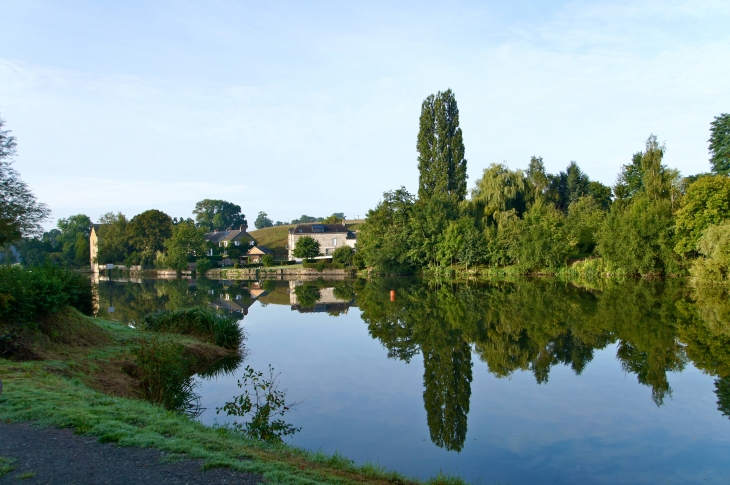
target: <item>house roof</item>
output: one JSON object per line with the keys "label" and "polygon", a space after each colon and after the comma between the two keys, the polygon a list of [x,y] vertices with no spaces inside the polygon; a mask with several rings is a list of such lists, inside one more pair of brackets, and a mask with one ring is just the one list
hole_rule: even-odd
{"label": "house roof", "polygon": [[293,234],[302,234],[325,233],[347,234],[349,239],[349,234],[355,235],[343,224],[331,224],[313,223],[311,224],[301,224],[296,226],[290,230]]}
{"label": "house roof", "polygon": [[205,234],[205,239],[210,242],[217,243],[215,242],[253,240],[254,238],[242,228],[240,229],[236,229],[234,230],[230,229],[222,231],[216,231],[210,232]]}
{"label": "house roof", "polygon": [[254,246],[245,254],[250,255],[257,255],[274,254],[274,252],[264,246]]}

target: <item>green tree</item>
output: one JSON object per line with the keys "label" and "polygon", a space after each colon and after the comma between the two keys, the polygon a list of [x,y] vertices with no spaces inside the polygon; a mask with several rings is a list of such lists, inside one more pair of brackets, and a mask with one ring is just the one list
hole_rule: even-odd
{"label": "green tree", "polygon": [[140,254],[142,260],[141,264],[149,264],[153,259],[155,254],[164,249],[164,242],[171,237],[173,228],[173,222],[170,216],[159,210],[152,209],[141,213],[132,218],[127,226],[128,239],[132,249]]}
{"label": "green tree", "polygon": [[459,112],[454,93],[450,89],[427,97],[422,103],[417,148],[418,153],[419,185],[418,197],[425,200],[435,196],[451,198],[455,202],[463,201],[467,193],[466,174],[467,161],[464,157],[465,151],[462,132],[459,126]]}
{"label": "green tree", "polygon": [[354,253],[354,249],[347,245],[336,248],[332,255],[333,262],[340,263],[346,265],[351,265]]}
{"label": "green tree", "polygon": [[617,198],[622,199],[629,199],[638,193],[644,190],[643,179],[643,171],[641,163],[643,152],[637,152],[632,156],[632,160],[630,164],[623,165],[616,184],[614,187],[614,192]]}
{"label": "green tree", "polygon": [[265,267],[269,267],[274,266],[275,260],[273,255],[269,254],[265,254],[262,258],[261,260],[263,264]]}
{"label": "green tree", "polygon": [[674,220],[669,200],[652,200],[645,192],[634,196],[628,205],[615,204],[597,234],[597,250],[608,263],[618,272],[629,274],[649,274],[676,273],[679,269],[676,255],[673,250],[675,245],[674,232]]}
{"label": "green tree", "polygon": [[272,220],[268,218],[266,213],[260,210],[254,224],[257,229],[263,229],[261,228],[271,227],[274,225]]}
{"label": "green tree", "polygon": [[388,274],[400,274],[412,272],[415,266],[410,257],[410,248],[409,243],[415,198],[402,186],[399,190],[383,193],[383,199],[375,208],[368,211],[365,223],[361,226],[357,244],[358,253],[362,258],[366,266],[374,268],[376,272]]}
{"label": "green tree", "polygon": [[647,140],[646,145],[646,149],[641,158],[642,180],[645,192],[651,199],[666,199],[670,197],[671,191],[671,177],[666,167],[662,162],[666,149],[664,145],[659,145],[656,136],[652,134]]}
{"label": "green tree", "polygon": [[538,200],[528,211],[520,222],[514,226],[511,244],[508,250],[508,254],[517,264],[521,271],[530,272],[555,269],[565,264],[569,256],[573,253],[576,241],[566,222],[566,217],[562,212]]}
{"label": "green tree", "polygon": [[588,194],[598,203],[601,208],[605,211],[609,209],[612,202],[612,196],[613,194],[611,188],[599,182],[595,181],[590,181],[588,187]]}
{"label": "green tree", "polygon": [[0,246],[16,241],[23,237],[29,237],[40,236],[43,232],[41,224],[50,217],[50,211],[46,205],[38,202],[18,172],[12,168],[12,158],[16,153],[17,143],[15,137],[10,135],[10,130],[3,130],[5,122],[0,117]]}
{"label": "green tree", "polygon": [[452,221],[448,226],[439,244],[438,251],[438,257],[441,264],[446,265],[452,264],[457,261],[465,264],[468,270],[468,266],[483,262],[487,260],[487,242],[484,238],[482,233],[476,229],[473,222],[470,218],[462,217],[456,221]]}
{"label": "green tree", "polygon": [[205,199],[196,203],[193,213],[195,216],[196,226],[202,228],[207,232],[215,230],[224,230],[228,228],[238,229],[240,226],[247,227],[247,222],[244,214],[241,213],[241,207],[228,201],[211,199]]}
{"label": "green tree", "polygon": [[313,238],[309,236],[303,236],[298,239],[295,246],[293,253],[294,257],[298,258],[307,259],[311,259],[316,257],[320,255],[320,245],[318,241]]}
{"label": "green tree", "polygon": [[[498,213],[505,213],[513,209],[519,218],[526,210],[530,191],[530,187],[524,173],[520,170],[512,171],[504,164],[491,164],[488,168],[484,169],[482,177],[477,181],[471,194],[471,198],[466,204],[465,211],[473,216],[478,227],[485,227],[496,224]],[[539,169],[539,165],[533,168],[532,177],[540,177],[534,171]]]}
{"label": "green tree", "polygon": [[179,223],[173,227],[171,238],[167,239],[164,244],[167,251],[166,260],[167,264],[172,268],[180,271],[187,269],[187,264],[190,258],[197,256],[204,256],[206,248],[206,241],[203,233],[193,225],[188,223]]}
{"label": "green tree", "polygon": [[676,216],[677,243],[674,249],[677,253],[683,255],[695,253],[697,243],[705,229],[714,224],[719,224],[730,219],[730,177],[723,175],[701,177],[689,186],[683,199],[681,208],[677,211]]}
{"label": "green tree", "polygon": [[556,176],[552,176],[551,185],[557,196],[556,205],[562,211],[567,212],[569,205],[577,200],[584,195],[588,195],[589,191],[590,180],[586,174],[582,172],[576,162],[572,161],[567,167],[565,172],[561,172]]}
{"label": "green tree", "polygon": [[88,265],[90,256],[89,245],[90,232],[92,223],[89,217],[83,214],[77,214],[64,219],[59,219],[57,223],[57,227],[59,231],[56,242],[60,243],[64,261],[67,264],[73,264],[80,267]]}
{"label": "green tree", "polygon": [[730,113],[724,113],[715,117],[711,125],[711,135],[709,141],[709,151],[711,155],[710,161],[713,173],[718,174],[730,175]]}
{"label": "green tree", "polygon": [[583,196],[576,201],[570,204],[567,219],[567,224],[574,235],[576,239],[577,251],[582,254],[587,254],[592,253],[597,243],[596,236],[602,225],[606,215],[606,213],[594,197],[588,196]]}
{"label": "green tree", "polygon": [[100,265],[111,263],[113,264],[124,262],[130,252],[127,230],[128,221],[122,212],[115,213],[109,212],[100,217],[99,222],[99,239],[97,261]]}
{"label": "green tree", "polygon": [[339,212],[341,213],[334,213],[326,218],[324,218],[322,222],[326,224],[340,224],[344,222],[345,218],[344,213]]}
{"label": "green tree", "polygon": [[702,256],[694,260],[690,271],[692,275],[699,282],[707,284],[727,284],[730,280],[730,221],[726,221],[720,224],[708,226],[703,232],[696,245],[697,250]]}
{"label": "green tree", "polygon": [[533,201],[546,196],[546,193],[550,185],[550,180],[544,166],[542,157],[538,157],[532,156],[528,168],[525,174],[527,181],[532,193],[529,200]]}

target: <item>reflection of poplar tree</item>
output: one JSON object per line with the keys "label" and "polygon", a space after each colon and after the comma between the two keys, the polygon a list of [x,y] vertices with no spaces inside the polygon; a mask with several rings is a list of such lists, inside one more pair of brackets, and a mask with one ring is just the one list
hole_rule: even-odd
{"label": "reflection of poplar tree", "polygon": [[715,391],[717,399],[718,410],[726,417],[730,418],[730,377],[723,377],[715,380]]}
{"label": "reflection of poplar tree", "polygon": [[424,368],[424,402],[431,439],[433,443],[448,450],[462,451],[467,431],[467,418],[470,402],[472,374],[471,349],[468,343],[459,339],[451,345],[440,345],[429,349],[423,348]]}

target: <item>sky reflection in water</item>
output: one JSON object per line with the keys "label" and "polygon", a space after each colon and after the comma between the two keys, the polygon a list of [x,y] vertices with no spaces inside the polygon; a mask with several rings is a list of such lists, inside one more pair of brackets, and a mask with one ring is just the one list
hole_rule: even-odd
{"label": "sky reflection in water", "polygon": [[[156,305],[169,307],[221,300],[240,303],[248,336],[248,365],[261,370],[273,364],[290,399],[306,401],[287,417],[303,430],[289,441],[299,446],[331,452],[337,450],[360,463],[370,461],[425,479],[443,470],[481,483],[726,483],[730,478],[730,421],[718,407],[730,369],[730,334],[727,297],[714,292],[697,293],[676,283],[627,282],[588,290],[554,282],[534,281],[465,286],[431,285],[414,280],[399,279],[364,282],[310,282],[303,285],[320,294],[313,300],[284,281],[275,284],[203,282],[195,286],[171,282],[120,285],[118,301],[135,304],[142,312]],[[235,374],[201,381],[199,389],[206,411],[200,418],[207,425],[227,419],[214,411],[238,391]],[[396,289],[396,302],[390,302],[389,289]]]}

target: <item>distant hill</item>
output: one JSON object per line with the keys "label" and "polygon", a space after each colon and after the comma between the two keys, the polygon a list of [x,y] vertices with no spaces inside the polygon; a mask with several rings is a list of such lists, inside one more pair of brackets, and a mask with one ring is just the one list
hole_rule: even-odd
{"label": "distant hill", "polygon": [[[288,231],[297,225],[284,225],[282,226],[276,226],[250,231],[249,234],[255,238],[258,245],[266,247],[274,251],[276,259],[287,259],[288,253],[286,248],[288,241]],[[353,231],[357,231],[364,221],[364,219],[358,219],[356,220],[345,220],[346,226]]]}

